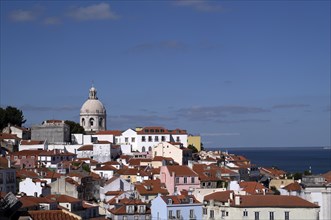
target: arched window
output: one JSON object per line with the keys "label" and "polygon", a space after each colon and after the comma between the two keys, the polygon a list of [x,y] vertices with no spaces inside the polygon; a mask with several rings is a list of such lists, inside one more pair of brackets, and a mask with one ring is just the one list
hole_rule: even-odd
{"label": "arched window", "polygon": [[152,147],[150,146],[148,150],[151,151],[152,151]]}
{"label": "arched window", "polygon": [[94,119],[92,118],[90,118],[89,123],[90,121],[90,126],[93,126],[94,124]]}
{"label": "arched window", "polygon": [[142,152],[145,152],[145,146],[142,147]]}
{"label": "arched window", "polygon": [[82,126],[85,126],[85,119],[83,117],[82,122]]}
{"label": "arched window", "polygon": [[99,118],[99,127],[102,127],[103,118]]}

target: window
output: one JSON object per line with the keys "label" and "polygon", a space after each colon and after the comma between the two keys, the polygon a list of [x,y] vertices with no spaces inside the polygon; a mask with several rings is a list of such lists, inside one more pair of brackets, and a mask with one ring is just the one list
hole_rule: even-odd
{"label": "window", "polygon": [[85,119],[83,117],[82,122],[82,126],[85,126]]}
{"label": "window", "polygon": [[142,142],[145,142],[146,141],[145,136],[142,136]]}
{"label": "window", "polygon": [[191,177],[191,183],[195,183],[195,177]]}
{"label": "window", "polygon": [[176,142],[180,142],[180,138],[178,136],[176,139]]}
{"label": "window", "polygon": [[289,212],[287,211],[285,211],[285,220],[289,220]]}
{"label": "window", "polygon": [[0,184],[3,184],[3,173],[0,173]]}
{"label": "window", "polygon": [[131,140],[131,142],[135,142],[135,137],[132,137]]}
{"label": "window", "polygon": [[172,210],[169,210],[168,215],[169,218],[172,218],[173,217],[173,213]]}
{"label": "window", "polygon": [[17,160],[19,158],[16,156],[14,156],[14,160]]}
{"label": "window", "polygon": [[139,209],[139,211],[140,213],[144,213],[144,206],[140,206]]}
{"label": "window", "polygon": [[176,210],[176,217],[179,218],[180,218],[180,210]]}
{"label": "window", "polygon": [[161,141],[165,141],[165,136],[162,136],[161,139]]}
{"label": "window", "polygon": [[172,199],[168,199],[168,204],[172,204]]}
{"label": "window", "polygon": [[94,119],[92,118],[90,118],[89,123],[90,121],[90,126],[93,126],[94,124]]}
{"label": "window", "polygon": [[151,142],[152,142],[152,136],[148,136],[148,141]]}
{"label": "window", "polygon": [[147,149],[150,151],[152,151],[152,147],[151,146]]}
{"label": "window", "polygon": [[274,212],[269,212],[269,220],[274,220]]}
{"label": "window", "polygon": [[99,118],[99,127],[102,127],[103,119],[101,118]]}
{"label": "window", "polygon": [[210,210],[210,218],[214,218],[214,210]]}
{"label": "window", "polygon": [[176,177],[176,183],[179,183],[179,177]]}
{"label": "window", "polygon": [[244,210],[246,211],[243,211],[243,216],[246,217],[248,216],[248,211]]}
{"label": "window", "polygon": [[203,208],[203,215],[207,215],[207,208]]}
{"label": "window", "polygon": [[156,135],[154,139],[156,143],[157,142],[159,141],[159,137],[157,136]]}
{"label": "window", "polygon": [[145,152],[145,147],[143,145],[142,150],[142,152]]}
{"label": "window", "polygon": [[187,177],[184,177],[184,183],[187,183]]}
{"label": "window", "polygon": [[259,212],[256,212],[254,213],[255,217],[254,219],[257,220],[259,220]]}
{"label": "window", "polygon": [[127,137],[125,137],[125,143],[128,143],[129,141],[128,142],[129,138]]}
{"label": "window", "polygon": [[190,218],[194,218],[194,210],[192,209],[190,209]]}
{"label": "window", "polygon": [[26,156],[22,156],[22,159],[26,159]]}

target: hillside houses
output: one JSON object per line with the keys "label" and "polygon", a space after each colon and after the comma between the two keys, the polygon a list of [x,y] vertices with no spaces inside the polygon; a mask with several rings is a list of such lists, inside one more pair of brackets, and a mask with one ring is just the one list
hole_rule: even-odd
{"label": "hillside houses", "polygon": [[[202,151],[197,154],[193,155],[191,150],[187,148],[187,131],[179,129],[171,130],[161,127],[146,127],[138,129],[129,129],[125,131],[109,131],[105,130],[87,134],[72,134],[72,143],[49,144],[47,140],[22,140],[17,142],[19,151],[6,152],[5,156],[1,157],[0,186],[3,193],[13,192],[22,203],[20,210],[28,212],[30,216],[52,216],[65,216],[70,215],[74,219],[87,219],[100,218],[117,219],[163,219],[167,218],[182,219],[205,219],[218,218],[229,219],[245,217],[245,219],[279,219],[294,219],[307,218],[318,219],[321,211],[324,217],[329,212],[324,207],[329,204],[309,192],[296,183],[288,185],[284,172],[269,168],[259,168],[251,163],[248,158],[218,151],[214,152]],[[258,182],[262,177],[271,181],[283,181],[283,185],[279,185],[279,190],[282,195],[273,195],[277,193],[263,182]],[[307,184],[309,191],[316,192]],[[290,206],[288,201],[294,202]],[[294,180],[288,180],[290,184]],[[257,208],[261,210],[258,214]]]}

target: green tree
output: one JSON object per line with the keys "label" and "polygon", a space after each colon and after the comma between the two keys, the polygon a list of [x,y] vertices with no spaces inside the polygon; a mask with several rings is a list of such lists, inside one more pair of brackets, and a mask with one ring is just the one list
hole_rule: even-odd
{"label": "green tree", "polygon": [[69,124],[70,129],[70,133],[79,133],[84,134],[84,129],[80,124],[73,121],[66,120],[65,122],[68,126]]}
{"label": "green tree", "polygon": [[197,153],[198,151],[195,146],[194,146],[190,144],[190,146],[189,144],[187,148],[192,150],[192,153]]}
{"label": "green tree", "polygon": [[15,107],[9,106],[8,105],[5,109],[1,108],[0,109],[0,128],[1,130],[7,126],[10,122],[11,125],[22,126],[26,121],[24,118],[23,112],[19,109]]}

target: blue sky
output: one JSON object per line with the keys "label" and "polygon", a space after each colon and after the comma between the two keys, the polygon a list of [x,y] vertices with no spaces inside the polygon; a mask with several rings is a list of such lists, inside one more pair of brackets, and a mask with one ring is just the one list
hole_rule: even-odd
{"label": "blue sky", "polygon": [[88,97],[88,91],[93,82],[98,92],[98,96],[105,106],[108,114],[108,129],[124,129],[145,126],[161,125],[169,129],[182,128],[193,134],[200,134],[205,147],[227,147],[330,146],[330,1],[184,1],[44,1],[1,1],[1,90],[0,103],[3,108],[10,105],[22,110],[27,121],[24,126],[36,125],[47,119],[58,119],[79,121],[79,109]]}

